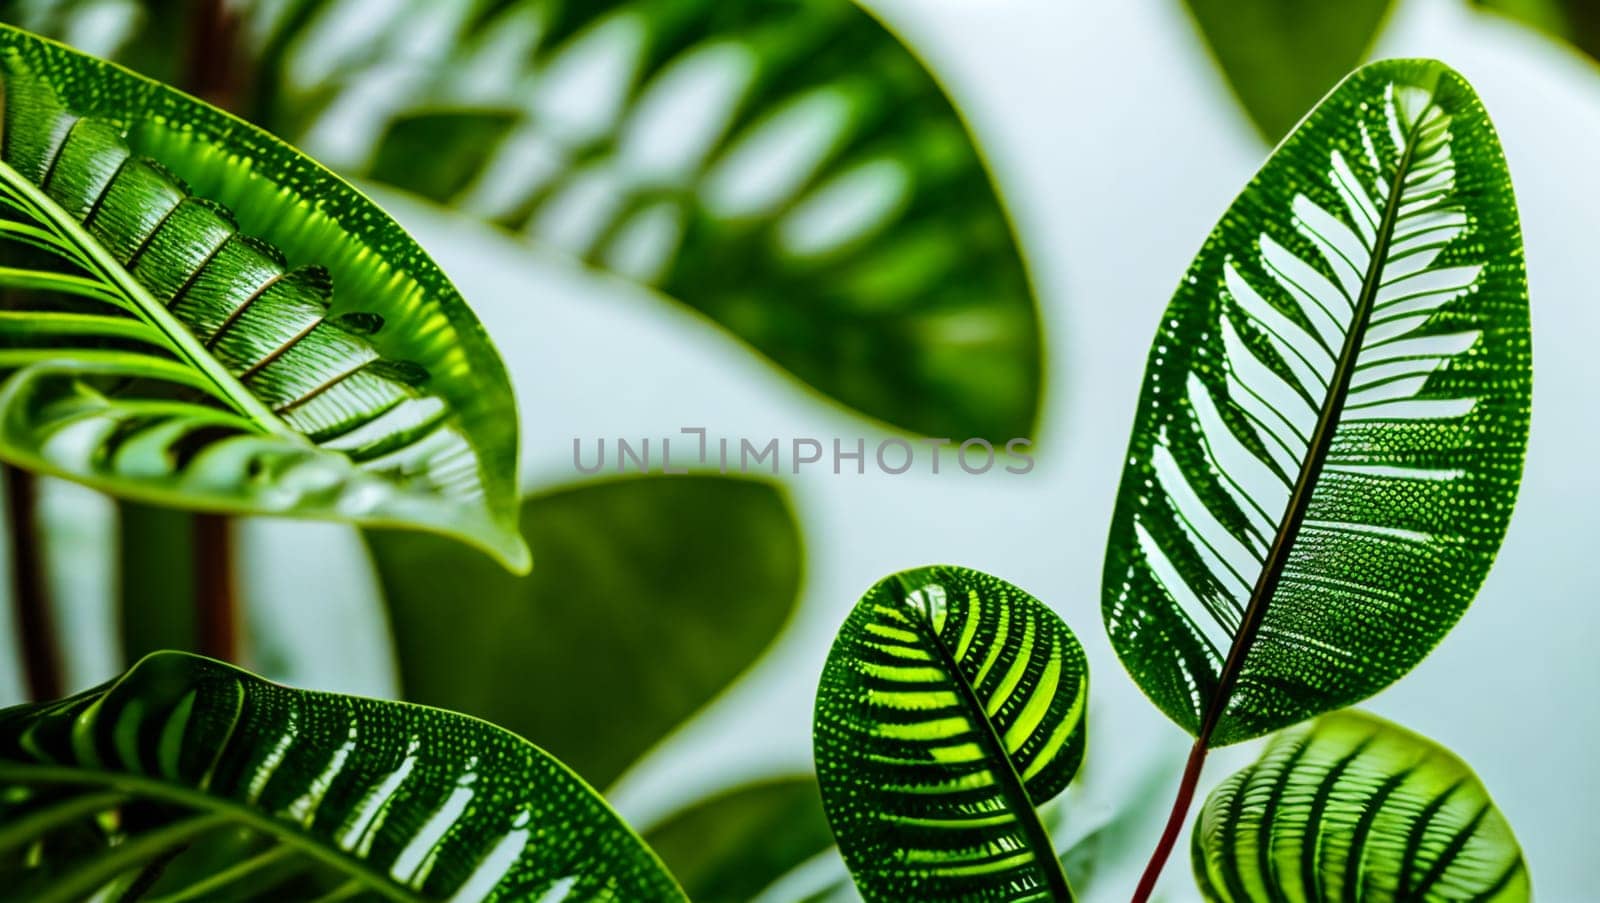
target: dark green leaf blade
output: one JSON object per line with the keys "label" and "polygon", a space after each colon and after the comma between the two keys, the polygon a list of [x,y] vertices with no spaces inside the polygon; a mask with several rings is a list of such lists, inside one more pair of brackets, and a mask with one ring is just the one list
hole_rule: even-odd
{"label": "dark green leaf blade", "polygon": [[733,788],[687,806],[644,834],[648,845],[659,855],[694,903],[746,903],[799,865],[834,846],[822,806],[816,780],[809,775],[760,780]]}
{"label": "dark green leaf blade", "polygon": [[[782,491],[764,482],[713,476],[654,476],[610,480],[563,488],[524,501],[522,529],[543,563],[528,577],[517,578],[451,544],[417,534],[370,534],[369,540],[393,620],[403,688],[413,700],[478,715],[537,741],[596,786],[607,787],[653,745],[722,690],[771,644],[797,605],[802,566],[802,539]],[[440,599],[471,602],[471,618]],[[529,687],[562,687],[562,692],[529,692]]]}
{"label": "dark green leaf blade", "polygon": [[863,597],[842,627],[823,672],[815,707],[815,759],[826,813],[859,889],[867,900],[1070,899],[1071,891],[1036,807],[1062,792],[1082,761],[1086,735],[1087,661],[1074,635],[1045,604],[1006,582],[969,569],[938,566],[903,572],[882,580]]}
{"label": "dark green leaf blade", "polygon": [[1429,740],[1369,714],[1353,710],[1332,714],[1274,737],[1258,761],[1231,776],[1210,794],[1195,823],[1192,846],[1194,872],[1206,899],[1219,903],[1251,903],[1276,900],[1421,901],[1436,902],[1471,900],[1517,903],[1531,899],[1530,875],[1511,828],[1471,769],[1451,752]]}
{"label": "dark green leaf blade", "polygon": [[441,532],[480,546],[515,568],[526,568],[527,553],[513,529],[517,421],[505,371],[477,320],[424,252],[385,214],[331,173],[266,133],[161,85],[9,27],[0,26],[4,105],[0,240],[9,308],[0,319],[0,455],[22,466],[71,479],[138,501],[218,512],[304,516]]}
{"label": "dark green leaf blade", "polygon": [[[683,900],[682,893],[652,854],[589,787],[548,754],[504,730],[461,715],[417,706],[289,689],[212,660],[179,653],[157,653],[111,684],[62,701],[0,711],[0,869],[29,900],[76,900],[106,886],[127,889],[159,862],[197,883],[181,890],[156,881],[157,894],[196,889],[204,878],[187,869],[185,848],[194,843],[214,858],[214,843],[248,843],[249,855],[289,861],[290,878],[309,884],[394,900],[522,900],[547,894],[572,899]],[[245,882],[242,900],[286,899],[279,887]]]}
{"label": "dark green leaf blade", "polygon": [[1144,691],[1179,725],[1216,745],[1254,737],[1365,698],[1406,673],[1434,647],[1467,608],[1500,546],[1520,480],[1530,410],[1531,349],[1520,224],[1503,155],[1488,117],[1467,82],[1437,61],[1388,61],[1352,74],[1280,147],[1211,234],[1166,312],[1151,355],[1118,500],[1103,578],[1103,615],[1115,649]]}
{"label": "dark green leaf blade", "polygon": [[1278,0],[1184,0],[1228,82],[1261,135],[1273,144],[1283,137],[1312,105],[1364,60],[1388,16],[1394,0],[1346,0],[1336,3],[1295,3]]}

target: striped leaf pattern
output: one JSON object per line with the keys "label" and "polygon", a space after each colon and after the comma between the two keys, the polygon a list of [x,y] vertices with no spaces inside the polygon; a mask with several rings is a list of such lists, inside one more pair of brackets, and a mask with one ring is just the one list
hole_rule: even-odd
{"label": "striped leaf pattern", "polygon": [[1194,870],[1203,894],[1214,903],[1256,903],[1260,901],[1352,901],[1356,903],[1475,901],[1514,903],[1531,899],[1530,875],[1511,828],[1471,769],[1449,751],[1426,739],[1366,713],[1345,710],[1274,737],[1259,760],[1225,780],[1209,797],[1196,822],[1192,847]]}
{"label": "striped leaf pattern", "polygon": [[1177,723],[1216,745],[1254,737],[1366,697],[1403,675],[1439,641],[1467,607],[1498,549],[1515,497],[1527,434],[1531,378],[1526,281],[1517,215],[1501,149],[1479,101],[1461,77],[1435,61],[1389,61],[1362,68],[1333,92],[1279,149],[1214,230],[1169,307],[1151,355],[1106,561],[1103,613],[1116,650],[1145,690]]}
{"label": "striped leaf pattern", "polygon": [[42,903],[86,900],[197,901],[201,900],[582,901],[673,901],[685,898],[654,856],[589,787],[549,755],[506,731],[467,717],[424,707],[288,689],[206,658],[158,652],[111,684],[62,701],[0,710],[0,899]]}
{"label": "striped leaf pattern", "polygon": [[1002,580],[963,568],[931,567],[898,573],[876,584],[853,609],[829,656],[818,691],[815,720],[815,758],[827,816],[860,891],[869,900],[1070,900],[1069,886],[1035,807],[1062,792],[1082,761],[1086,732],[1087,665],[1082,649],[1068,628],[1041,602]]}
{"label": "striped leaf pattern", "polygon": [[301,155],[252,128],[148,81],[10,29],[0,30],[0,213],[0,290],[0,454],[10,461],[140,500],[227,512],[289,514],[414,527],[454,534],[521,568],[528,556],[514,525],[515,423],[505,374],[476,321],[424,254],[372,205]]}

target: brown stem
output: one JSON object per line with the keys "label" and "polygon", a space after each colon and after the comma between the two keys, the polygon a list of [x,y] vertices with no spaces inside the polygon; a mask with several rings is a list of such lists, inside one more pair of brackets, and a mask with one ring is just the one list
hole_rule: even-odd
{"label": "brown stem", "polygon": [[239,16],[230,8],[227,0],[201,0],[190,24],[190,40],[182,85],[188,92],[224,110],[234,110],[240,94],[240,73],[236,65],[240,24]]}
{"label": "brown stem", "polygon": [[52,700],[65,695],[62,660],[58,645],[53,615],[46,586],[37,526],[37,485],[35,475],[6,463],[4,470],[6,489],[6,514],[9,532],[14,601],[28,695],[34,701]]}
{"label": "brown stem", "polygon": [[1154,891],[1158,879],[1182,831],[1198,782],[1208,750],[1209,736],[1203,736],[1197,739],[1191,750],[1167,824],[1142,876],[1132,899],[1134,903],[1145,903]]}
{"label": "brown stem", "polygon": [[194,524],[194,577],[197,650],[202,654],[224,661],[235,662],[238,658],[238,613],[237,594],[232,564],[234,556],[233,525],[230,516],[217,514],[196,514]]}
{"label": "brown stem", "polygon": [[[234,550],[233,529],[229,516],[217,514],[198,514],[194,516],[193,553],[196,644],[201,653],[227,662],[238,660],[238,620],[237,589],[233,571]],[[184,85],[190,93],[224,110],[235,109],[240,93],[238,58],[239,18],[226,0],[201,0],[192,21]]]}

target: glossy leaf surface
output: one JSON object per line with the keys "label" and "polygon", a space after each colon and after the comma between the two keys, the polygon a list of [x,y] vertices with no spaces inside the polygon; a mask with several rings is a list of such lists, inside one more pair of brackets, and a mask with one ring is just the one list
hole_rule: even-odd
{"label": "glossy leaf surface", "polygon": [[1514,903],[1531,899],[1529,872],[1511,828],[1475,774],[1455,755],[1429,740],[1373,716],[1345,710],[1274,737],[1258,761],[1228,778],[1211,793],[1194,826],[1192,850],[1196,878],[1207,899],[1219,903],[1296,900],[1344,900],[1364,903],[1474,901]]}
{"label": "glossy leaf surface", "polygon": [[1082,760],[1086,735],[1087,662],[1075,636],[1045,604],[1002,580],[968,569],[941,566],[901,572],[876,584],[853,609],[831,651],[817,693],[814,755],[826,813],[861,894],[868,900],[1058,900],[1072,897],[1047,831],[1035,808],[1065,789]]}
{"label": "glossy leaf surface", "polygon": [[503,367],[476,320],[432,261],[385,214],[316,163],[251,126],[155,83],[13,29],[0,28],[4,99],[0,241],[8,309],[0,312],[0,454],[11,462],[143,502],[230,513],[293,515],[432,530],[477,544],[513,567],[526,567],[527,553],[511,526],[516,444],[514,406]]}
{"label": "glossy leaf surface", "polygon": [[[671,296],[713,320],[803,382],[873,418],[926,435],[1003,441],[1034,434],[1042,376],[1040,323],[1024,261],[1002,202],[969,129],[932,74],[883,24],[851,0],[516,0],[504,3],[463,0],[375,7],[360,0],[297,0],[244,6],[238,67],[254,71],[255,89],[239,99],[242,114],[307,149],[344,173],[397,186],[474,214],[592,266]],[[169,75],[173,62],[141,52],[161,23],[134,17],[117,52]],[[64,34],[82,33],[87,14],[33,17]]]}
{"label": "glossy leaf surface", "polygon": [[[410,699],[485,717],[538,742],[599,788],[608,786],[653,745],[724,689],[771,644],[797,604],[802,563],[799,529],[781,492],[768,483],[711,476],[657,476],[610,480],[561,489],[524,500],[522,527],[541,564],[521,579],[454,544],[420,534],[374,534],[369,537],[393,622],[403,684]],[[560,687],[562,692],[530,692],[528,687]]]}
{"label": "glossy leaf surface", "polygon": [[1228,83],[1259,132],[1269,143],[1276,143],[1300,120],[1304,113],[1364,60],[1389,15],[1394,0],[1341,0],[1337,2],[1285,2],[1281,0],[1184,0]]}
{"label": "glossy leaf surface", "polygon": [[1165,314],[1151,354],[1118,500],[1103,578],[1103,614],[1114,647],[1140,686],[1177,724],[1218,745],[1254,737],[1367,697],[1406,673],[1446,634],[1468,606],[1500,546],[1520,480],[1530,407],[1531,353],[1522,241],[1508,172],[1496,135],[1470,85],[1439,62],[1408,60],[1368,65],[1345,81],[1275,153],[1210,235]]}
{"label": "glossy leaf surface", "polygon": [[417,706],[288,689],[214,661],[174,652],[148,657],[114,683],[62,701],[0,711],[0,892],[34,903],[134,897],[141,899],[481,901],[552,898],[669,901],[685,899],[655,857],[590,788],[549,755],[506,731],[461,715]]}

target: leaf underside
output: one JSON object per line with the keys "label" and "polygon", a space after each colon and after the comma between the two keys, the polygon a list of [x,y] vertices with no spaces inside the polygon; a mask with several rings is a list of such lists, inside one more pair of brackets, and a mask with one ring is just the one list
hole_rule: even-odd
{"label": "leaf underside", "polygon": [[514,490],[515,426],[505,374],[477,322],[422,251],[369,202],[287,146],[211,108],[116,68],[5,27],[0,33],[4,117],[0,172],[0,288],[0,451],[8,460],[138,500],[231,513],[299,515],[433,530],[473,542],[518,568],[528,555],[506,523]]}
{"label": "leaf underside", "polygon": [[1209,796],[1196,822],[1191,850],[1196,878],[1207,899],[1216,903],[1301,900],[1343,900],[1364,903],[1474,901],[1518,903],[1532,899],[1529,872],[1510,827],[1474,773],[1451,752],[1426,739],[1368,714],[1346,710],[1274,737],[1258,761],[1228,778]]}
{"label": "leaf underside", "polygon": [[1362,68],[1334,91],[1282,145],[1213,231],[1166,312],[1151,355],[1121,487],[1104,573],[1103,617],[1118,655],[1147,694],[1181,726],[1220,745],[1258,736],[1369,696],[1411,669],[1457,621],[1479,586],[1505,533],[1520,476],[1530,411],[1531,353],[1521,237],[1505,160],[1483,108],[1464,79],[1435,61],[1389,61]]}
{"label": "leaf underside", "polygon": [[1074,635],[1046,605],[1002,580],[963,568],[931,567],[896,574],[875,585],[852,610],[828,658],[815,703],[815,759],[827,816],[860,892],[869,900],[1053,900],[1070,898],[1070,890],[1036,808],[1066,788],[1082,760],[1086,735],[1087,661]]}
{"label": "leaf underside", "polygon": [[[242,11],[256,90],[241,100],[243,113],[345,173],[413,191],[670,296],[703,314],[809,385],[872,417],[925,435],[998,441],[1033,435],[1043,368],[1039,318],[1019,244],[974,138],[931,72],[882,24],[851,0],[512,0],[445,0],[420,6],[298,0],[287,4],[249,4]],[[164,25],[149,15],[126,28],[128,39],[106,50],[156,67],[156,77],[177,77],[176,60],[148,54]],[[66,33],[78,17],[63,14],[27,20]]]}
{"label": "leaf underside", "polygon": [[435,709],[285,688],[218,662],[179,653],[160,653],[146,658],[113,684],[58,702],[0,711],[0,895],[36,903],[120,898],[138,888],[146,901],[211,900],[683,900],[681,893],[653,855],[592,790],[552,757],[512,734],[471,718]]}

